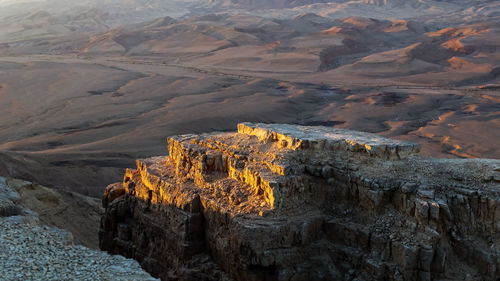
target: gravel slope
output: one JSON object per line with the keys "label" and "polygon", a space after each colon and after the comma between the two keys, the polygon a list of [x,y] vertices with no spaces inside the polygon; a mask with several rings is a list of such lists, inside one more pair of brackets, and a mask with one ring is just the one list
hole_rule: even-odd
{"label": "gravel slope", "polygon": [[17,193],[4,184],[4,179],[0,177],[0,280],[4,281],[17,280],[125,280],[156,280],[143,270],[135,260],[127,259],[121,256],[112,256],[104,252],[94,250],[78,245],[73,245],[73,235],[65,230],[40,224],[38,214],[14,204],[20,198]]}

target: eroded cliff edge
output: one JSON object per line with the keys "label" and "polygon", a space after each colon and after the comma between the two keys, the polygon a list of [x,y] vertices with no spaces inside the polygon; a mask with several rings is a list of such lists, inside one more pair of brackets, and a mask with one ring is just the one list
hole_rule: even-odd
{"label": "eroded cliff edge", "polygon": [[[85,280],[102,281],[107,280],[126,281],[145,280],[152,281],[156,280],[147,273],[143,271],[137,261],[116,255],[112,256],[106,253],[79,245],[84,244],[93,246],[92,238],[83,238],[93,230],[85,230],[93,219],[84,216],[93,217],[95,212],[99,212],[95,199],[76,194],[64,193],[32,183],[16,179],[0,177],[0,280],[4,281],[25,280]],[[63,226],[68,229],[63,229],[55,226]],[[84,209],[88,214],[82,214]],[[70,216],[74,222],[69,221]]]}
{"label": "eroded cliff edge", "polygon": [[332,128],[242,123],[238,125],[238,132],[175,136],[168,139],[169,156],[138,160],[136,170],[127,170],[124,181],[107,187],[102,203],[107,210],[101,220],[100,245],[103,250],[135,258],[152,274],[166,280],[473,280],[497,280],[500,275],[500,160],[476,159],[471,160],[429,159],[418,157],[419,145],[383,138],[377,135]]}

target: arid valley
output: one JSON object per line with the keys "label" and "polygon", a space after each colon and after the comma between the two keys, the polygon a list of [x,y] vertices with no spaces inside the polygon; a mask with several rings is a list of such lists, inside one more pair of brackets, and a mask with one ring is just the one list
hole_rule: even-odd
{"label": "arid valley", "polygon": [[[500,4],[495,1],[473,1],[468,9],[457,4],[444,16],[438,11],[434,17],[431,9],[443,9],[444,2],[411,5],[412,1],[371,3],[360,1],[335,8],[330,4],[274,9],[260,14],[255,6],[247,12],[213,7],[215,14],[185,16],[179,19],[164,17],[130,25],[125,24],[106,30],[107,13],[92,11],[62,18],[47,12],[34,11],[0,19],[0,43],[1,158],[0,171],[7,175],[72,189],[99,196],[102,188],[110,178],[117,179],[124,168],[132,165],[136,158],[161,154],[166,151],[165,138],[172,134],[230,130],[240,121],[332,126],[372,132],[422,144],[423,154],[434,157],[474,157],[499,158],[500,120],[500,15]],[[397,9],[388,19],[376,9]]]}
{"label": "arid valley", "polygon": [[500,160],[500,1],[486,0],[464,1],[402,0],[280,1],[196,0],[187,1],[133,0],[82,1],[73,5],[61,0],[25,1],[0,0],[0,176],[26,180],[63,191],[74,192],[99,199],[108,184],[122,180],[126,168],[134,168],[136,160],[170,153],[165,139],[175,135],[233,131],[241,122],[288,124],[346,129],[374,133],[384,137],[420,144],[422,157],[460,159],[484,158]]}

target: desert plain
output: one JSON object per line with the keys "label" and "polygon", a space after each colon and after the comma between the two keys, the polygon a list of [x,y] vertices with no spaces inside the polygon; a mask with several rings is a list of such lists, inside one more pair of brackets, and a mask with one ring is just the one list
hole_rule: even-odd
{"label": "desert plain", "polygon": [[162,1],[151,1],[152,8],[133,13],[125,5],[118,11],[114,0],[72,9],[51,10],[41,4],[26,9],[6,1],[3,5],[14,12],[7,16],[0,13],[0,174],[98,197],[108,183],[119,181],[125,168],[134,166],[135,159],[167,154],[166,137],[171,135],[233,130],[240,121],[328,126],[364,131],[421,144],[423,155],[438,158],[500,158],[500,3],[496,1],[310,1],[306,4],[295,1],[260,2],[256,1],[205,1],[204,6],[188,0],[191,6],[180,2],[165,10],[155,7]]}

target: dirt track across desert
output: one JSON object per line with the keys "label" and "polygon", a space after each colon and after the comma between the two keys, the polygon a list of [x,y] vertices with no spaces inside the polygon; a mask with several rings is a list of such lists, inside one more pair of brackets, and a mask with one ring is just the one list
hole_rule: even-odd
{"label": "dirt track across desert", "polygon": [[64,55],[5,56],[0,58],[2,85],[0,92],[3,104],[0,128],[3,170],[14,172],[16,176],[47,183],[57,178],[61,185],[87,189],[87,193],[98,195],[103,184],[111,178],[118,179],[123,169],[132,166],[135,158],[166,153],[165,137],[174,134],[232,130],[236,123],[243,121],[322,125],[374,132],[387,136],[421,143],[423,155],[438,157],[500,157],[497,142],[500,130],[497,105],[500,93],[488,89],[413,85],[397,85],[371,86],[364,84],[325,84],[314,81],[307,83],[298,75],[282,81],[280,73],[258,72],[234,72],[229,70],[167,64],[153,60],[140,59],[87,57]]}

